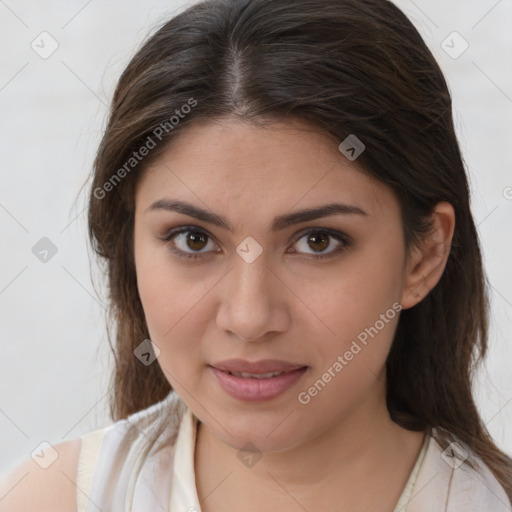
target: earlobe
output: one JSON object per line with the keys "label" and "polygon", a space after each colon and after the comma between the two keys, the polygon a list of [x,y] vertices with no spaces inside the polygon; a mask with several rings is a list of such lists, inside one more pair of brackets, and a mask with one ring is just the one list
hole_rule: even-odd
{"label": "earlobe", "polygon": [[440,202],[434,207],[432,215],[432,230],[419,245],[412,249],[405,276],[401,302],[403,309],[411,308],[422,300],[437,285],[444,271],[449,256],[455,225],[455,213],[452,205],[447,202]]}

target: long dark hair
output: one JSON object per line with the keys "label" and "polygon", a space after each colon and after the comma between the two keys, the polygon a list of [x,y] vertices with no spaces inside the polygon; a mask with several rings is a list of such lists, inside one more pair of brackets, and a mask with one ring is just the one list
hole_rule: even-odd
{"label": "long dark hair", "polygon": [[[428,218],[436,202],[447,201],[455,207],[456,227],[445,271],[437,286],[419,304],[402,312],[387,363],[387,405],[393,421],[407,429],[431,432],[444,450],[455,438],[464,442],[489,466],[512,500],[512,460],[496,447],[478,412],[471,390],[473,372],[486,354],[488,330],[488,301],[478,237],[470,208],[468,182],[453,123],[451,97],[440,68],[414,26],[397,7],[387,0],[208,0],[192,6],[166,23],[143,44],[123,72],[116,89],[106,130],[97,153],[89,202],[89,233],[92,246],[105,265],[109,288],[110,313],[115,329],[115,368],[112,381],[111,416],[116,421],[162,400],[172,389],[158,364],[142,365],[132,352],[149,335],[137,288],[133,252],[134,190],[145,167],[168,147],[174,136],[195,121],[223,117],[240,118],[254,123],[295,118],[301,119],[339,143],[353,133],[367,146],[356,162],[367,172],[393,188],[401,204],[405,244],[409,250],[428,231]],[[143,160],[129,160],[142,146],[151,147]]]}

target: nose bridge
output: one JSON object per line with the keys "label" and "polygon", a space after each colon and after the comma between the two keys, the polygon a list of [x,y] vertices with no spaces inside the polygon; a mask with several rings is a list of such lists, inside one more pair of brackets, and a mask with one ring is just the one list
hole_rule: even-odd
{"label": "nose bridge", "polygon": [[249,341],[261,339],[267,331],[275,330],[279,328],[275,320],[279,314],[275,296],[272,292],[274,288],[272,281],[276,278],[269,265],[268,259],[263,251],[253,259],[248,259],[238,254],[234,257],[233,267],[226,277],[228,281],[221,299],[221,305],[217,319],[218,327],[235,333],[244,340]]}
{"label": "nose bridge", "polygon": [[242,307],[247,302],[253,303],[253,307],[261,307],[269,300],[268,292],[271,287],[270,281],[272,274],[266,256],[262,253],[252,261],[248,261],[238,255],[235,257],[230,279],[230,287],[232,296]]}

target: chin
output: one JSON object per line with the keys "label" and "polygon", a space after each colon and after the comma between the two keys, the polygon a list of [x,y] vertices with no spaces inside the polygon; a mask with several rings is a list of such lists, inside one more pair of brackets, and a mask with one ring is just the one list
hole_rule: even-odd
{"label": "chin", "polygon": [[242,412],[234,411],[224,414],[211,414],[217,421],[212,422],[210,417],[206,423],[211,433],[236,450],[262,452],[276,452],[292,448],[302,442],[298,437],[304,438],[304,425],[299,425],[285,418],[290,412],[282,413],[287,409],[279,408],[274,411],[246,411]]}

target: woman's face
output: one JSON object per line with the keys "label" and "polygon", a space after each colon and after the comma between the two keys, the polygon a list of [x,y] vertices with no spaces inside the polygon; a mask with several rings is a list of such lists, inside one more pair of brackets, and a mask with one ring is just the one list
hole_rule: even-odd
{"label": "woman's face", "polygon": [[[385,361],[393,339],[404,294],[405,253],[399,204],[390,188],[358,170],[326,136],[302,124],[289,121],[262,128],[234,120],[191,125],[144,175],[136,189],[135,254],[138,287],[151,339],[161,352],[157,360],[169,382],[200,420],[221,440],[238,449],[251,443],[260,451],[276,451],[306,443],[355,416],[371,421],[372,413],[385,405]],[[300,213],[336,204],[344,205],[320,215]],[[188,214],[171,207],[179,202],[187,205]],[[203,211],[211,219],[197,218],[192,210]],[[165,241],[171,230],[184,229]]]}

